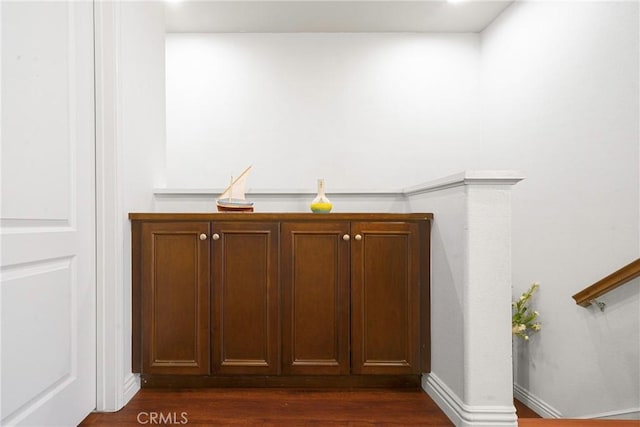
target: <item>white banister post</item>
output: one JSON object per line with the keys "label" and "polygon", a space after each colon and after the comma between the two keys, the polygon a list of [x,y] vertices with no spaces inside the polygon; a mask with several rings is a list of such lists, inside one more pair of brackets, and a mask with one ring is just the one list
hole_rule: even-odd
{"label": "white banister post", "polygon": [[464,342],[465,384],[464,401],[469,406],[513,406],[511,311],[512,288],[511,279],[511,211],[510,184],[488,184],[471,182],[466,184],[467,204],[467,221],[466,264],[464,286]]}
{"label": "white banister post", "polygon": [[519,171],[468,171],[463,173],[405,190],[411,211],[433,212],[431,300],[432,308],[432,370],[423,380],[423,387],[457,426],[517,426],[517,420],[513,403],[511,326],[511,187],[524,178]]}

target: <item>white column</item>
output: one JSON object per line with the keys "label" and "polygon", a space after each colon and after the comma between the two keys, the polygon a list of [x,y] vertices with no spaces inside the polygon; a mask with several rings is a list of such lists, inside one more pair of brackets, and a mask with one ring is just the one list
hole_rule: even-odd
{"label": "white column", "polygon": [[131,252],[130,227],[126,213],[151,211],[153,207],[153,188],[163,183],[165,134],[164,77],[164,5],[160,2],[95,2],[96,118],[97,250],[97,328],[98,376],[97,411],[117,411],[131,399],[140,388],[139,375],[131,372]]}
{"label": "white column", "polygon": [[437,181],[410,188],[405,191],[412,212],[422,211],[433,212],[431,301],[432,307],[432,370],[423,380],[423,387],[457,426],[517,426],[517,420],[513,403],[511,325],[511,186],[523,179],[522,173],[513,171],[469,171]]}
{"label": "white column", "polygon": [[124,359],[131,356],[125,353],[123,344],[128,335],[123,329],[124,306],[123,267],[124,261],[122,239],[124,232],[122,209],[122,196],[123,192],[121,167],[118,160],[122,149],[119,128],[121,122],[118,86],[119,10],[119,2],[96,2],[94,12],[95,38],[96,87],[96,190],[97,264],[97,388],[96,411],[113,412],[121,409],[139,388],[139,384],[134,384],[130,396],[125,396]]}

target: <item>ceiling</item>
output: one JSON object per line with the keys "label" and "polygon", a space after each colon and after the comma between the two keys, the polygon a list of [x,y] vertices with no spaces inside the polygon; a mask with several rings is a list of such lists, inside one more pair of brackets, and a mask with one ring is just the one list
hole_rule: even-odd
{"label": "ceiling", "polygon": [[332,1],[314,0],[277,1],[261,0],[246,1],[242,0],[212,1],[193,0],[175,1],[166,4],[166,31],[170,33],[181,32],[433,32],[460,33],[479,32],[486,28],[514,0],[472,0],[453,2],[442,0],[403,1],[399,0],[371,1],[336,0]]}

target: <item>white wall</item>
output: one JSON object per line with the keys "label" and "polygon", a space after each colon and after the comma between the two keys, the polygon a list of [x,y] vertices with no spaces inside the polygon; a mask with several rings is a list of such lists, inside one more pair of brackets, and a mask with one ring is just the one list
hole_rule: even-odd
{"label": "white wall", "polygon": [[435,213],[431,229],[431,346],[432,350],[431,361],[431,372],[438,376],[454,394],[461,398],[465,397],[464,369],[464,342],[465,266],[467,253],[465,232],[467,209],[464,185],[436,192],[410,197],[411,212],[425,211]]}
{"label": "white wall", "polygon": [[[359,212],[402,213],[406,212],[407,206],[406,196],[400,192],[380,193],[368,193],[354,192],[340,193],[332,192],[330,199],[333,205],[331,213],[342,212]],[[186,189],[170,190],[157,189],[154,199],[154,210],[161,212],[196,212],[209,213],[217,210],[215,200],[223,190],[190,190]],[[317,193],[289,192],[272,192],[266,193],[252,192],[246,194],[246,198],[254,202],[255,212],[311,212],[310,205]]]}
{"label": "white wall", "polygon": [[164,184],[165,103],[164,84],[164,5],[160,2],[120,2],[119,20],[118,85],[119,127],[118,144],[121,149],[118,160],[122,229],[123,267],[122,271],[123,297],[122,328],[125,332],[123,346],[125,357],[123,367],[125,386],[131,383],[131,245],[130,223],[127,218],[128,212],[153,211],[153,188]]}
{"label": "white wall", "polygon": [[484,88],[484,137],[478,158],[486,167],[523,169],[528,177],[513,192],[513,271],[514,295],[518,295],[534,281],[541,282],[540,292],[534,298],[534,306],[541,312],[542,330],[527,343],[518,342],[515,381],[522,397],[527,397],[549,416],[596,416],[610,413],[640,411],[639,331],[640,301],[638,284],[629,284],[602,298],[608,305],[605,312],[577,307],[570,296],[640,256],[639,239],[639,39],[637,2],[516,2],[482,34],[482,80]]}
{"label": "white wall", "polygon": [[167,184],[172,187],[201,188],[224,187],[230,175],[254,163],[249,186],[260,189],[313,188],[316,177],[326,177],[329,196],[334,188],[394,190],[465,169],[521,169],[528,178],[513,189],[513,294],[518,295],[535,280],[542,286],[534,301],[544,327],[526,346],[518,345],[515,381],[520,395],[548,416],[594,416],[638,410],[640,335],[640,298],[637,284],[631,283],[602,298],[609,305],[604,313],[576,306],[570,295],[640,256],[638,6],[637,2],[519,2],[511,6],[479,38],[475,35],[363,34],[259,34],[169,35],[167,46]]}
{"label": "white wall", "polygon": [[333,189],[373,189],[396,190],[425,180],[460,171],[470,159],[465,147],[478,141],[478,35],[315,33],[290,34],[167,34],[167,184],[171,187],[209,188],[226,186],[231,174],[238,173],[249,164],[255,165],[247,186],[251,188],[315,188],[316,178],[325,177],[328,194]]}

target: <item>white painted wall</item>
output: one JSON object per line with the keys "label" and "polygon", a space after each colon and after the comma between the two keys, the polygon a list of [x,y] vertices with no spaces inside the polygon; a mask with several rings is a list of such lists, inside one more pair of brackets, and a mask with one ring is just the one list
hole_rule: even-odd
{"label": "white painted wall", "polygon": [[482,74],[484,107],[482,151],[476,152],[478,160],[488,167],[523,169],[528,177],[513,193],[513,294],[518,295],[534,281],[541,282],[540,292],[534,298],[534,305],[541,313],[542,331],[525,344],[518,342],[515,380],[521,398],[532,398],[532,404],[549,416],[592,416],[639,411],[640,395],[640,301],[638,284],[629,284],[602,298],[608,305],[605,312],[577,307],[570,296],[640,256],[639,239],[639,39],[638,2],[516,2],[482,34]]}
{"label": "white painted wall", "polygon": [[422,194],[410,197],[410,212],[424,211],[435,213],[431,229],[431,345],[432,349],[431,362],[432,371],[456,396],[463,398],[465,389],[464,375],[464,337],[464,288],[466,255],[465,244],[466,207],[465,186],[460,186],[435,192]]}
{"label": "white painted wall", "polygon": [[478,143],[478,35],[315,33],[290,34],[167,34],[167,184],[172,187],[203,188],[224,187],[233,173],[237,174],[249,164],[255,165],[248,184],[252,188],[315,188],[316,178],[325,177],[328,194],[335,189],[374,189],[395,190],[429,179],[458,172],[471,160],[465,147]]}
{"label": "white painted wall", "polygon": [[[407,199],[401,192],[367,193],[349,191],[340,193],[333,192],[329,198],[333,205],[331,213],[342,212],[358,212],[405,213],[407,208]],[[217,210],[215,202],[223,190],[196,190],[190,189],[167,190],[157,189],[154,198],[154,209],[159,212],[198,212],[209,213]],[[317,193],[303,192],[280,191],[267,193],[253,192],[246,194],[247,199],[253,201],[255,212],[311,212],[310,205]]]}
{"label": "white painted wall", "polygon": [[[520,2],[514,4],[479,37],[475,35],[357,34],[265,34],[169,35],[167,47],[167,184],[172,187],[200,188],[223,187],[230,173],[236,173],[252,162],[255,167],[248,186],[259,189],[313,188],[316,177],[326,177],[328,190],[347,188],[393,190],[465,169],[521,169],[528,178],[513,190],[513,294],[518,295],[534,280],[542,284],[534,301],[541,314],[544,329],[525,346],[518,345],[515,380],[519,394],[547,416],[595,416],[637,411],[640,398],[638,379],[640,297],[636,284],[626,285],[603,298],[609,307],[604,313],[575,306],[571,295],[640,255],[638,91],[638,6],[637,2]],[[457,262],[455,257],[434,260],[434,271],[444,271]],[[451,374],[453,389],[458,380]]]}
{"label": "white painted wall", "polygon": [[153,188],[164,184],[165,131],[164,22],[164,5],[160,2],[120,2],[118,24],[119,28],[118,59],[118,97],[117,104],[119,111],[117,126],[118,164],[119,174],[117,178],[120,197],[120,220],[118,234],[122,236],[122,277],[123,301],[121,317],[123,334],[123,352],[125,356],[122,371],[124,385],[129,398],[136,389],[131,372],[131,242],[130,223],[127,218],[128,212],[153,211]]}

